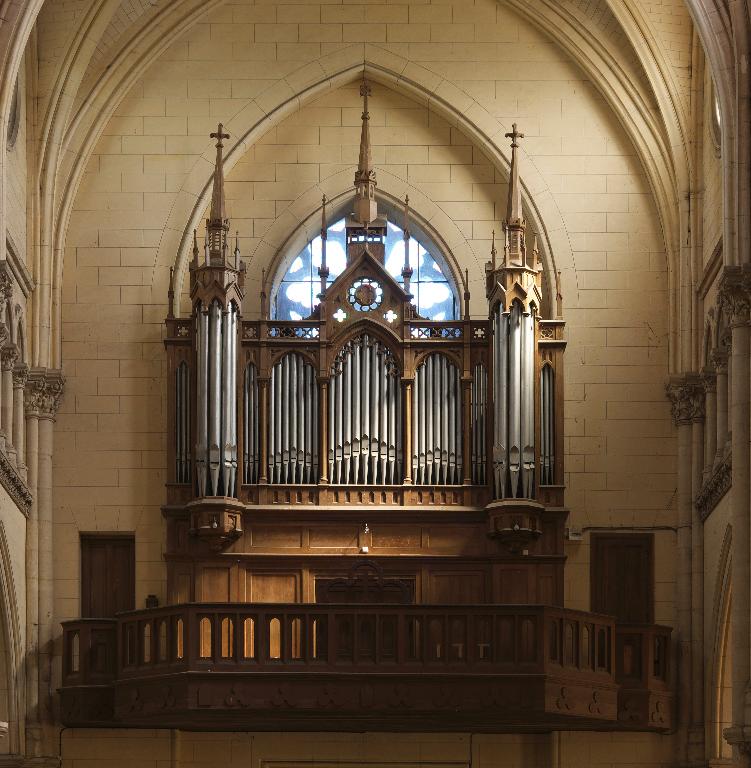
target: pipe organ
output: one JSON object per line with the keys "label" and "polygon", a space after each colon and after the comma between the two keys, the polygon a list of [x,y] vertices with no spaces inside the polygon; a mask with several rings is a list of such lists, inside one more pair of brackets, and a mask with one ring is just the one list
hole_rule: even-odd
{"label": "pipe organ", "polygon": [[[623,727],[659,730],[670,728],[668,629],[643,625],[618,627],[613,618],[564,610],[563,397],[563,329],[560,301],[543,301],[541,259],[534,240],[528,248],[518,175],[516,126],[513,131],[509,200],[500,259],[493,243],[485,277],[487,309],[471,318],[467,275],[462,318],[448,321],[419,317],[410,292],[426,288],[419,262],[415,282],[407,248],[399,279],[384,264],[388,223],[378,210],[369,138],[368,85],[363,83],[364,112],[353,211],[345,220],[345,267],[331,283],[322,237],[319,303],[306,319],[271,319],[263,283],[259,319],[242,318],[246,274],[237,246],[230,254],[222,172],[223,127],[216,132],[217,160],[203,256],[195,238],[189,272],[192,313],[176,318],[171,274],[166,335],[168,379],[168,468],[166,517],[167,606],[122,614],[115,619],[66,624],[62,681],[67,722],[87,726],[93,721],[223,730],[299,722],[306,728],[404,728],[405,716],[430,729],[475,727],[481,700],[489,730],[514,728],[521,721],[532,729]],[[409,700],[394,701],[395,685],[413,693]],[[363,699],[357,678],[367,674],[370,693]],[[405,199],[405,244],[409,244],[409,207]],[[102,666],[90,661],[96,656],[118,661]],[[622,665],[625,688],[615,680]]]}
{"label": "pipe organ", "polygon": [[[190,269],[192,316],[176,318],[171,286],[167,346],[172,379],[170,504],[191,506],[205,535],[235,536],[242,521],[236,506],[310,503],[332,505],[364,501],[407,507],[430,503],[438,496],[443,504],[487,509],[492,536],[503,535],[506,512],[562,502],[563,330],[559,304],[553,309],[557,316],[549,320],[542,293],[542,265],[536,242],[529,248],[520,200],[513,188],[518,181],[516,130],[512,136],[512,182],[501,256],[493,245],[486,271],[487,318],[471,318],[466,289],[463,318],[449,321],[428,320],[417,315],[410,293],[411,266],[406,261],[398,283],[385,268],[387,222],[374,203],[375,174],[370,167],[367,109],[363,116],[363,146],[355,182],[358,191],[356,211],[345,218],[346,268],[330,285],[323,237],[320,302],[307,319],[278,321],[269,316],[266,285],[261,286],[261,319],[242,319],[245,273],[237,248],[230,254],[222,184],[222,131],[218,131],[215,185],[202,260],[195,237]],[[409,207],[405,204],[405,237],[409,236]],[[327,226],[324,201],[321,227]]]}

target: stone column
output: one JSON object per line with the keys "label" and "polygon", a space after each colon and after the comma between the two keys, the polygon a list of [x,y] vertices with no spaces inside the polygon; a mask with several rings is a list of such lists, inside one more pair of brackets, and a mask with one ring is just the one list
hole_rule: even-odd
{"label": "stone column", "polygon": [[716,377],[716,451],[714,459],[714,467],[718,466],[723,460],[725,455],[725,448],[728,436],[728,348],[724,345],[712,353],[712,359],[715,365]]}
{"label": "stone column", "polygon": [[703,522],[695,503],[703,484],[705,415],[706,411],[704,379],[697,375],[693,380],[691,391],[692,402],[691,491],[690,505],[691,513],[691,597],[692,615],[691,638],[692,687],[691,718],[689,737],[689,760],[691,765],[701,765],[705,758],[704,689],[704,538]]}
{"label": "stone column", "polygon": [[733,475],[730,499],[732,530],[732,589],[731,618],[733,723],[724,736],[734,746],[734,764],[748,766],[748,751],[751,744],[747,732],[747,706],[750,667],[751,605],[749,598],[751,571],[749,559],[750,546],[749,505],[749,475],[750,463],[749,440],[751,433],[749,422],[749,377],[751,370],[749,363],[749,316],[751,308],[750,276],[748,266],[742,267],[725,267],[721,280],[719,299],[724,312],[729,319],[731,329],[732,379],[729,392]]}
{"label": "stone column", "polygon": [[21,362],[13,369],[13,429],[14,439],[17,456],[17,469],[22,479],[26,480],[27,474],[25,439],[25,412],[24,393],[29,371],[29,366]]}
{"label": "stone column", "polygon": [[0,378],[0,385],[2,389],[2,399],[0,409],[2,423],[6,438],[6,451],[12,463],[17,464],[16,435],[14,435],[14,395],[13,372],[19,357],[18,348],[11,343],[0,350],[0,366],[2,370]]}
{"label": "stone column", "polygon": [[[687,374],[672,378],[667,388],[667,394],[671,401],[673,418],[678,429],[678,492],[677,497],[678,517],[676,585],[676,604],[677,622],[676,631],[678,670],[678,720],[680,751],[679,764],[686,765],[696,753],[694,720],[695,664],[692,654],[694,650],[693,644],[695,596],[694,592],[695,547],[693,489],[693,469],[694,423],[703,417],[703,387],[697,374]],[[700,655],[699,664],[703,661]]]}
{"label": "stone column", "polygon": [[53,693],[51,671],[53,622],[52,479],[53,422],[62,396],[64,380],[61,372],[43,368],[34,368],[29,371],[25,392],[26,422],[26,461],[28,469],[28,484],[33,496],[27,527],[26,563],[27,573],[27,730],[28,737],[27,753],[37,756],[53,753],[53,719],[51,703]]}
{"label": "stone column", "polygon": [[703,371],[702,377],[705,395],[704,448],[704,459],[702,471],[702,484],[710,478],[713,469],[717,446],[717,400],[716,375],[712,369],[708,368]]}

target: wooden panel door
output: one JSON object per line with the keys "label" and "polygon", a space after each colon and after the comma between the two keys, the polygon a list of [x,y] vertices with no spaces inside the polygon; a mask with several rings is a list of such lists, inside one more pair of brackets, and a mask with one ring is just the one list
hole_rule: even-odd
{"label": "wooden panel door", "polygon": [[649,534],[592,534],[591,598],[592,611],[614,615],[620,623],[652,623],[654,598],[653,557],[653,536]]}
{"label": "wooden panel door", "polygon": [[89,536],[81,535],[81,617],[86,618],[102,618],[113,617],[116,613],[135,609],[135,545],[133,536]]}

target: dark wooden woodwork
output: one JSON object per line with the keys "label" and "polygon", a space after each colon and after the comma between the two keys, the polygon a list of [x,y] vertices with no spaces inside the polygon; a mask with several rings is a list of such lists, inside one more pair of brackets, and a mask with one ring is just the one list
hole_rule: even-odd
{"label": "dark wooden woodwork", "polygon": [[83,618],[99,618],[114,617],[117,613],[135,609],[135,541],[133,536],[123,535],[81,535],[81,614]]}
{"label": "dark wooden woodwork", "polygon": [[315,581],[315,589],[316,603],[385,604],[409,604],[414,602],[415,594],[414,579],[389,578],[384,576],[383,570],[375,561],[367,560],[356,564],[347,576],[332,578],[319,577]]}
{"label": "dark wooden woodwork", "polygon": [[[116,725],[157,728],[343,730],[434,731],[472,729],[481,732],[535,731],[552,729],[668,730],[671,726],[671,701],[667,686],[669,630],[659,627],[617,626],[611,617],[540,606],[453,606],[266,604],[207,603],[183,605],[126,613],[108,622],[74,621],[63,624],[62,722],[67,726]],[[109,694],[111,706],[97,709]]]}
{"label": "dark wooden woodwork", "polygon": [[652,534],[631,533],[609,534],[592,534],[591,587],[591,597],[592,610],[615,616],[622,623],[649,624],[654,621],[654,593],[653,538]]}

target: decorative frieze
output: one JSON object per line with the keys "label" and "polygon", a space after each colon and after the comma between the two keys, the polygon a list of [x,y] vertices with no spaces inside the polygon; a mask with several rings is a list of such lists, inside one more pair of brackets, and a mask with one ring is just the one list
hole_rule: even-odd
{"label": "decorative frieze", "polygon": [[719,503],[730,488],[732,484],[732,458],[729,454],[723,462],[719,464],[711,476],[704,485],[698,495],[695,501],[695,505],[702,521],[706,520],[713,510]]}
{"label": "decorative frieze", "polygon": [[0,453],[0,484],[5,490],[24,515],[28,516],[32,501],[32,496],[26,484],[6,453],[4,451]]}

